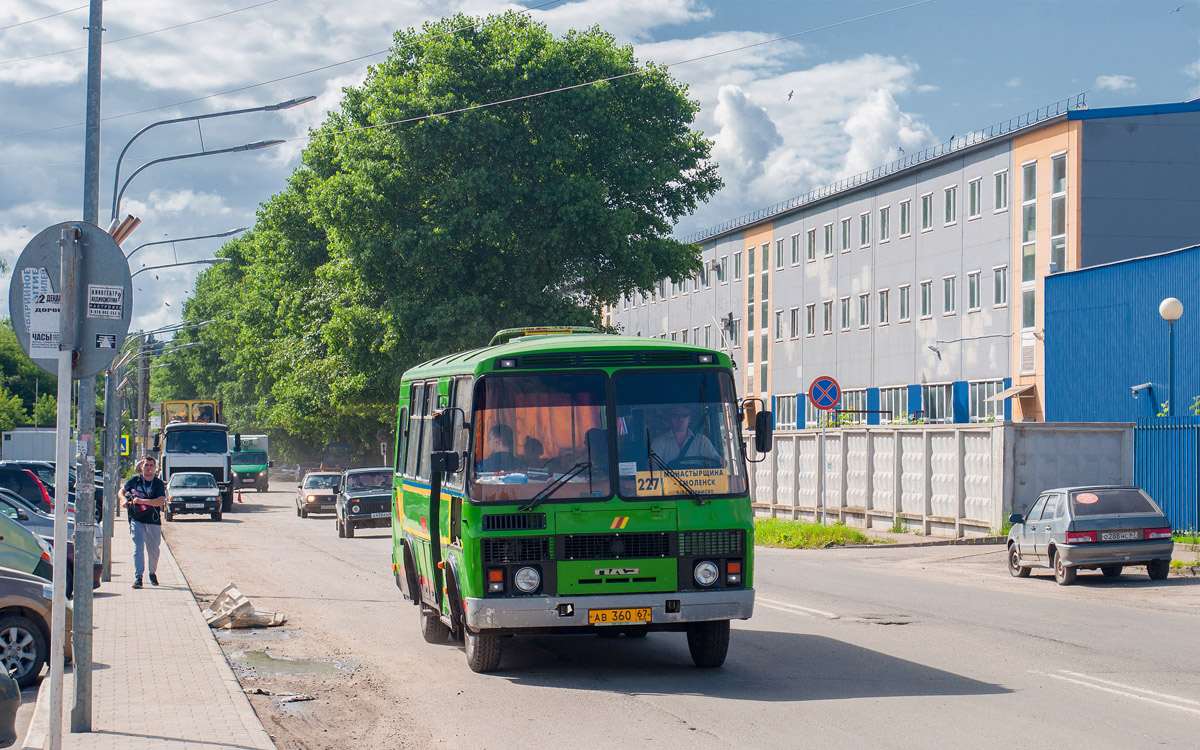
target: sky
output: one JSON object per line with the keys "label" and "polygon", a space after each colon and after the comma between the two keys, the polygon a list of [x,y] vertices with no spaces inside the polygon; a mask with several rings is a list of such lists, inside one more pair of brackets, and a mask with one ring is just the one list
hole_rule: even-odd
{"label": "sky", "polygon": [[[100,224],[106,227],[112,212],[116,159],[134,133],[155,121],[259,106],[313,95],[315,101],[287,110],[160,126],[139,137],[121,162],[121,181],[149,160],[271,139],[286,140],[275,148],[174,161],[151,166],[128,183],[119,210],[143,220],[123,248],[252,227],[259,205],[283,189],[307,142],[304,134],[339,106],[343,87],[361,85],[369,66],[384,59],[394,33],[458,12],[479,16],[510,9],[526,11],[556,34],[596,25],[633,47],[638,60],[665,64],[701,106],[694,127],[710,138],[725,188],[675,228],[682,237],[880,165],[915,151],[1085,92],[1089,108],[1172,102],[1200,97],[1200,0],[922,0],[813,2],[796,0],[309,0],[105,0],[103,14]],[[83,218],[88,0],[0,0],[0,256],[11,272],[0,276],[0,300],[7,300],[12,266],[31,238],[47,226]],[[134,279],[134,329],[150,330],[177,322],[201,265],[145,272]],[[130,270],[213,257],[224,239],[153,244],[131,256]]]}

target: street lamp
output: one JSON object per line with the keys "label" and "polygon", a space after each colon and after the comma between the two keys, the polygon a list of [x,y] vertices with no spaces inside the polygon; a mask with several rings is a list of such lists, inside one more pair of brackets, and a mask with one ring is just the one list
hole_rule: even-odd
{"label": "street lamp", "polygon": [[201,264],[208,265],[230,262],[233,259],[221,257],[212,258],[153,266],[144,267],[132,273],[131,278],[143,272],[147,271],[184,266]]}
{"label": "street lamp", "polygon": [[122,159],[134,141],[147,131],[160,125],[202,120],[234,115],[265,111],[276,111],[288,109],[315,100],[315,95],[280,102],[276,104],[257,107],[170,119],[156,122],[146,126],[136,133],[124,146],[117,160],[114,177],[114,197],[112,209],[112,219],[117,219],[119,208],[119,202],[117,198],[121,164]]}
{"label": "street lamp", "polygon": [[133,256],[136,252],[145,247],[158,245],[171,244],[181,242],[213,238],[218,238],[225,237],[242,232],[247,231],[250,227],[242,227],[221,233],[199,236],[164,240],[145,243],[137,247],[125,256],[127,260]]}
{"label": "street lamp", "polygon": [[1160,304],[1159,309],[1160,316],[1169,323],[1169,367],[1168,390],[1168,416],[1175,416],[1174,381],[1174,342],[1173,329],[1174,323],[1183,315],[1183,305],[1181,301],[1173,297],[1165,298]]}

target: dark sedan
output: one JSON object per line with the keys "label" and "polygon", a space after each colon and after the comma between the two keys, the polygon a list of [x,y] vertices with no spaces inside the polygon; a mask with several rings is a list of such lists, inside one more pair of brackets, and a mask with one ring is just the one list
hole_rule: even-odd
{"label": "dark sedan", "polygon": [[1042,493],[1026,514],[1014,514],[1009,518],[1013,525],[1007,540],[1009,573],[1016,577],[1028,577],[1033,567],[1051,568],[1059,585],[1073,584],[1080,569],[1100,569],[1106,577],[1119,577],[1126,566],[1145,565],[1151,579],[1162,580],[1168,576],[1173,550],[1170,523],[1156,503],[1140,487],[1092,486],[1052,489]]}
{"label": "dark sedan", "polygon": [[391,526],[391,509],[393,472],[389,467],[345,470],[336,502],[337,529],[339,537],[353,538],[357,528],[386,528]]}

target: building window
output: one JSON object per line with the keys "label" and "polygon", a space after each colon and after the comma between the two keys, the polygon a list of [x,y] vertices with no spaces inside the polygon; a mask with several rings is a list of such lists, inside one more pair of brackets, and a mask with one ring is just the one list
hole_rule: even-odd
{"label": "building window", "polygon": [[1055,265],[1057,271],[1066,271],[1066,185],[1067,179],[1066,166],[1066,154],[1052,156],[1051,165],[1052,169],[1051,182],[1051,226],[1050,249],[1051,253],[1050,262]]}
{"label": "building window", "polygon": [[953,315],[956,311],[956,277],[953,275],[943,277],[943,315]]}
{"label": "building window", "polygon": [[1022,282],[1033,282],[1035,279],[1035,270],[1036,248],[1035,243],[1031,242],[1022,245]]}
{"label": "building window", "polygon": [[700,331],[699,327],[694,327],[692,330],[692,340],[693,344],[698,346],[700,343],[699,331]]}
{"label": "building window", "polygon": [[1021,231],[1022,253],[1022,282],[1033,282],[1036,277],[1036,236],[1037,222],[1036,199],[1036,162],[1031,162],[1022,166],[1022,216]]}
{"label": "building window", "polygon": [[926,423],[951,423],[953,418],[952,407],[952,384],[941,384],[939,385],[928,385],[922,386],[923,417]]}
{"label": "building window", "polygon": [[777,395],[774,400],[774,408],[775,428],[778,430],[792,430],[797,429],[797,395]]}
{"label": "building window", "polygon": [[704,325],[704,346],[707,348],[711,348],[711,325]]}
{"label": "building window", "polygon": [[783,316],[784,314],[782,310],[777,310],[774,315],[775,327],[775,342],[783,341],[784,335],[784,325]]}
{"label": "building window", "polygon": [[792,265],[797,265],[800,261],[800,234],[796,234],[791,236],[791,261]]}
{"label": "building window", "polygon": [[734,274],[733,276],[734,280],[742,280],[742,254],[740,251],[734,253],[733,260],[733,268]]}
{"label": "building window", "polygon": [[689,342],[689,330],[685,327],[681,332],[681,342],[685,344]]}
{"label": "building window", "polygon": [[806,257],[808,261],[814,261],[816,256],[816,229],[814,228],[807,231],[807,253]]}
{"label": "building window", "polygon": [[799,336],[799,327],[800,323],[799,318],[799,307],[795,307],[790,309],[790,325],[789,329],[790,339],[797,339]]}
{"label": "building window", "polygon": [[892,423],[904,423],[908,421],[907,402],[908,389],[904,386],[880,388],[880,410],[886,413],[881,415],[881,422],[888,421]]}
{"label": "building window", "polygon": [[1009,175],[1007,170],[994,172],[994,212],[1001,212],[1007,210],[1009,201],[1008,195],[1009,191]]}
{"label": "building window", "polygon": [[719,263],[717,274],[719,283],[724,284],[728,283],[729,279],[727,274],[728,270],[728,256],[722,256]]}
{"label": "building window", "polygon": [[851,221],[849,218],[841,219],[841,248],[842,252],[848,252],[851,248]]}
{"label": "building window", "polygon": [[1034,289],[1022,290],[1022,329],[1032,329],[1036,327],[1036,318],[1035,311],[1036,293]]}
{"label": "building window", "polygon": [[824,255],[827,257],[832,255],[834,250],[833,233],[833,224],[831,223],[824,226]]}
{"label": "building window", "polygon": [[810,337],[815,335],[815,303],[811,303],[806,306],[806,335]]}
{"label": "building window", "polygon": [[969,418],[971,422],[979,422],[992,421],[1003,418],[1003,401],[989,401],[990,398],[1003,390],[1003,381],[999,380],[994,381],[974,382],[969,383]]}
{"label": "building window", "polygon": [[833,329],[833,300],[827,300],[823,302],[823,334],[831,334]]}
{"label": "building window", "polygon": [[866,407],[866,389],[861,389],[843,391],[842,397],[838,407],[839,413],[846,415],[847,421],[851,424],[863,424],[867,422]]}
{"label": "building window", "polygon": [[957,222],[957,186],[953,186],[944,189],[945,225],[951,225]]}
{"label": "building window", "polygon": [[754,246],[747,248],[747,271],[748,275],[753,276],[756,271],[756,250]]}
{"label": "building window", "polygon": [[994,283],[994,307],[1003,307],[1007,305],[1008,298],[1007,289],[1007,266],[1000,266],[993,269]]}
{"label": "building window", "polygon": [[889,289],[883,289],[878,291],[878,307],[879,325],[888,325],[889,321]]}
{"label": "building window", "polygon": [[657,298],[661,299],[665,299],[665,284],[664,280],[659,280],[657,288]]}
{"label": "building window", "polygon": [[673,278],[671,284],[671,297],[673,298],[678,296],[678,284]]}
{"label": "building window", "polygon": [[1022,165],[1022,199],[1023,203],[1035,200],[1037,188],[1036,185],[1036,160]]}
{"label": "building window", "polygon": [[930,318],[932,315],[932,280],[921,281],[920,287],[921,297],[921,319]]}
{"label": "building window", "polygon": [[859,295],[860,311],[859,324],[860,322],[860,328],[868,328],[870,323],[869,310],[869,294],[864,293]]}
{"label": "building window", "polygon": [[929,231],[932,227],[932,218],[933,214],[932,203],[932,193],[921,196],[921,231]]}
{"label": "building window", "polygon": [[884,207],[879,210],[879,243],[889,242],[890,237],[890,207]]}
{"label": "building window", "polygon": [[981,307],[981,272],[977,271],[968,274],[968,311],[978,311]]}
{"label": "building window", "polygon": [[982,180],[978,178],[968,183],[968,204],[969,218],[980,218],[982,209]]}
{"label": "building window", "polygon": [[899,287],[899,320],[901,323],[910,321],[910,285],[903,285]]}
{"label": "building window", "polygon": [[679,340],[678,339],[677,332],[673,331],[670,334],[670,340],[675,341]]}
{"label": "building window", "polygon": [[849,331],[851,324],[851,315],[850,298],[849,296],[841,298],[841,331]]}
{"label": "building window", "polygon": [[782,269],[784,266],[784,239],[780,239],[776,241],[776,255],[775,259],[776,263],[776,269]]}
{"label": "building window", "polygon": [[861,247],[867,247],[870,245],[871,225],[871,216],[869,212],[861,214],[860,219],[860,243]]}
{"label": "building window", "polygon": [[751,387],[753,382],[752,377],[753,370],[752,365],[755,360],[755,337],[752,331],[748,331],[747,335],[746,354],[747,364],[751,366],[748,368],[751,376]]}
{"label": "building window", "polygon": [[908,237],[911,233],[911,201],[906,200],[900,203],[900,237]]}
{"label": "building window", "polygon": [[730,331],[730,337],[731,347],[736,348],[740,347],[741,341],[741,319],[734,319]]}

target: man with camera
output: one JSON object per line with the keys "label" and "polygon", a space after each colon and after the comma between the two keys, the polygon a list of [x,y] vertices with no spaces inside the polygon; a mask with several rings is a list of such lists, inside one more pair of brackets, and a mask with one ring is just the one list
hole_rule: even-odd
{"label": "man with camera", "polygon": [[165,504],[166,488],[162,480],[156,476],[157,461],[151,456],[145,456],[137,463],[137,473],[126,482],[118,494],[128,511],[129,523],[135,549],[134,555],[135,575],[134,589],[141,589],[143,585],[143,574],[148,561],[150,583],[155,586],[159,584],[156,574],[162,535],[161,510]]}

